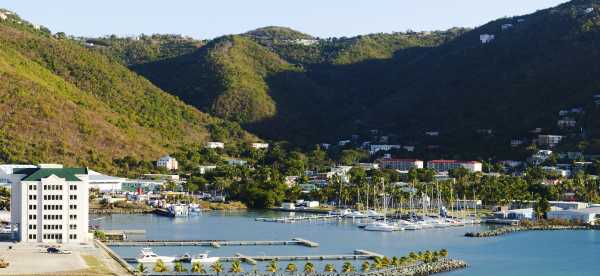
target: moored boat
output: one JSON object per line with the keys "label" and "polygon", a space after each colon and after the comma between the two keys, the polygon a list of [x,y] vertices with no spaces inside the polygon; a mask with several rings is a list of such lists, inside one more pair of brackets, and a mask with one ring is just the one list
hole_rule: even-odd
{"label": "moored boat", "polygon": [[176,257],[166,256],[159,256],[150,249],[152,248],[144,248],[142,249],[141,249],[140,253],[136,259],[137,263],[154,263],[160,260],[166,263],[170,263],[175,261]]}
{"label": "moored boat", "polygon": [[207,253],[200,253],[202,254],[198,254],[191,258],[191,263],[197,263],[195,262],[206,264],[214,263],[218,261],[219,261],[219,257],[209,257]]}

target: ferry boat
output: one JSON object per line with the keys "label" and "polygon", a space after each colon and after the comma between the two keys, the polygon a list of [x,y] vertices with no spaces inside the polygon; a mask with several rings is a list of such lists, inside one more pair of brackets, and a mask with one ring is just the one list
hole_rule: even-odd
{"label": "ferry boat", "polygon": [[197,255],[191,258],[191,263],[195,263],[197,262],[205,264],[209,264],[217,262],[219,259],[219,257],[209,257],[207,253],[200,253],[202,254],[197,254]]}
{"label": "ferry boat", "polygon": [[137,263],[154,263],[158,261],[159,260],[161,260],[166,263],[170,263],[175,261],[176,257],[164,256],[159,256],[152,251],[151,248],[144,248],[142,249],[141,249],[140,253],[136,259]]}

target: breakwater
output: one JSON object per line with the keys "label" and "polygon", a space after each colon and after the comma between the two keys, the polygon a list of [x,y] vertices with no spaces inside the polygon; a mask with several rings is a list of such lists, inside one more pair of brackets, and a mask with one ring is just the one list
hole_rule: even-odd
{"label": "breakwater", "polygon": [[[408,266],[393,267],[385,269],[359,273],[359,275],[366,276],[403,276],[424,275],[428,275],[432,274],[452,271],[465,268],[468,266],[467,263],[461,260],[445,259],[441,259],[437,261],[429,263],[420,263]],[[344,275],[343,273],[340,275]]]}
{"label": "breakwater", "polygon": [[600,227],[596,226],[586,225],[536,225],[534,226],[516,226],[504,227],[488,231],[478,232],[469,232],[465,233],[465,237],[490,237],[503,235],[516,232],[527,231],[541,231],[564,230],[589,230],[591,229],[596,230],[600,230]]}

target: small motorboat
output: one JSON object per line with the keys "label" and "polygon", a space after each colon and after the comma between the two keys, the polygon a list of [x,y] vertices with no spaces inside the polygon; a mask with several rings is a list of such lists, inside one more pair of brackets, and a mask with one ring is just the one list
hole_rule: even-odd
{"label": "small motorboat", "polygon": [[368,218],[368,216],[367,215],[362,213],[359,211],[353,211],[348,214],[347,214],[343,217],[350,218],[354,218],[352,219],[359,218]]}
{"label": "small motorboat", "polygon": [[206,264],[210,264],[219,261],[219,257],[209,257],[207,253],[200,253],[202,254],[197,254],[197,255],[191,258],[191,263],[197,263],[195,262]]}
{"label": "small motorboat", "polygon": [[144,248],[142,249],[141,249],[140,253],[136,259],[137,263],[154,263],[160,260],[166,263],[170,263],[175,261],[177,257],[163,256],[159,256],[152,251],[151,248]]}
{"label": "small motorboat", "polygon": [[189,253],[187,253],[177,258],[176,261],[190,263],[192,259],[192,255]]}

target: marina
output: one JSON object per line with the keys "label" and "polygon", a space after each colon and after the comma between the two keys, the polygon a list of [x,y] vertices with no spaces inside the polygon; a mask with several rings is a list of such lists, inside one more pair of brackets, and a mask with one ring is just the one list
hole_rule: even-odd
{"label": "marina", "polygon": [[297,245],[312,247],[319,247],[318,243],[300,238],[294,238],[290,240],[279,240],[241,241],[213,240],[136,240],[114,241],[106,241],[105,244],[112,246],[210,246],[215,248],[219,248],[222,246],[259,246],[270,245],[274,246]]}
{"label": "marina", "polygon": [[[297,256],[361,255],[353,252],[358,248],[390,257],[407,255],[411,252],[447,248],[453,258],[463,260],[469,264],[469,268],[450,272],[445,275],[548,275],[553,276],[572,275],[567,272],[578,269],[579,275],[595,275],[600,266],[594,259],[600,254],[600,249],[594,243],[600,238],[600,233],[593,230],[563,231],[519,232],[511,235],[494,237],[489,239],[475,239],[464,236],[466,232],[483,232],[505,226],[481,224],[467,224],[461,227],[429,228],[418,231],[386,232],[369,232],[359,229],[356,222],[350,219],[314,221],[305,223],[265,223],[254,220],[259,217],[280,217],[283,213],[271,211],[243,211],[225,212],[217,211],[205,213],[201,216],[178,217],[174,218],[149,214],[145,215],[113,215],[98,221],[102,229],[146,229],[144,240],[193,240],[262,241],[266,240],[287,241],[292,237],[298,237],[319,243],[319,247],[263,245],[249,246],[225,246],[218,248],[207,246],[150,246],[160,256],[180,256],[188,252],[194,254],[206,252],[211,256],[220,256],[225,264],[237,259],[243,262],[246,271],[251,271],[255,265],[258,271],[264,271],[269,256],[295,256],[297,260],[278,260],[280,267],[291,261],[300,267],[306,262],[311,261],[318,271],[323,271],[324,264],[332,263],[339,270],[345,261],[353,262],[356,267],[370,259],[346,260],[301,260]],[[108,246],[122,258],[135,258],[143,246]],[[506,266],[507,260],[511,260],[511,266]],[[575,254],[563,254],[571,251]],[[149,270],[154,266],[150,263]]]}

